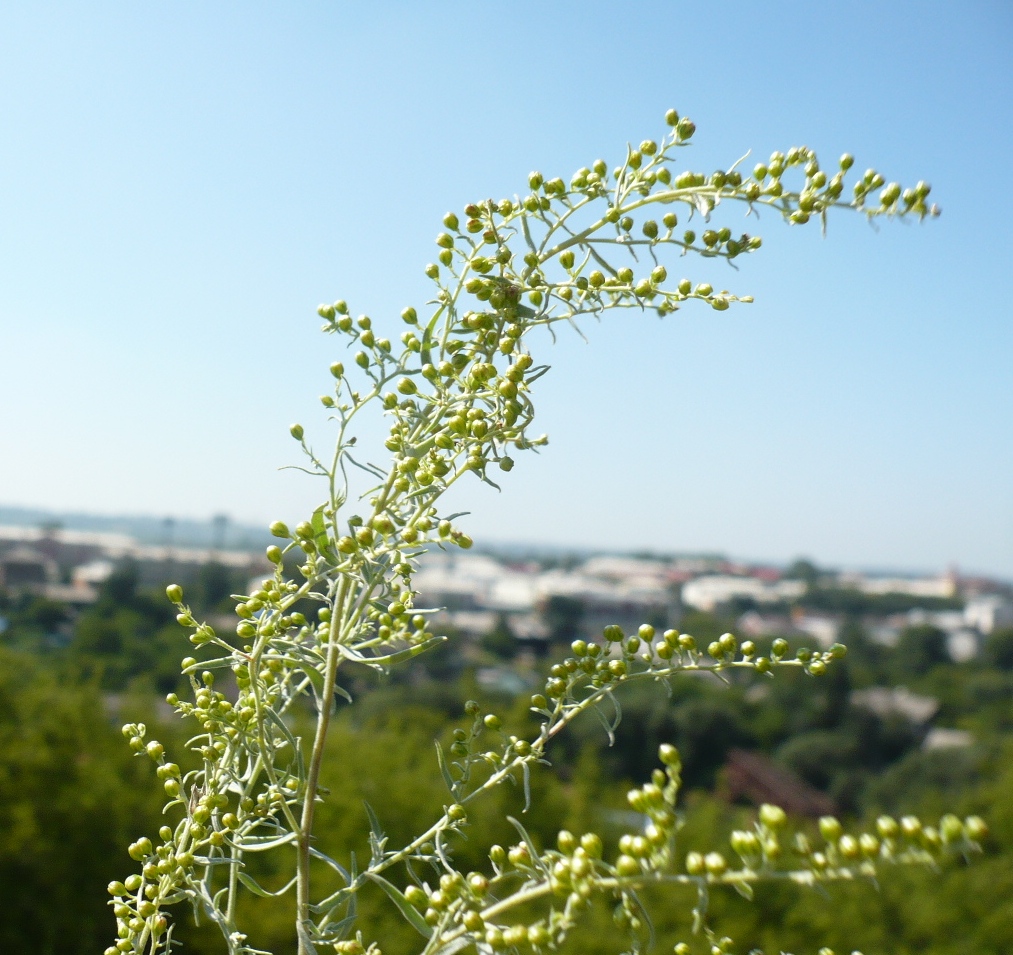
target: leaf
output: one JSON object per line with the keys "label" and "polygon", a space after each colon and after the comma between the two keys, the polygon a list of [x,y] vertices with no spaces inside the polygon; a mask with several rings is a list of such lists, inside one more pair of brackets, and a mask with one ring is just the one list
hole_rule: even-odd
{"label": "leaf", "polygon": [[518,832],[528,849],[530,858],[533,864],[541,866],[539,854],[530,836],[522,824],[512,816],[508,816],[507,819],[514,827]]}
{"label": "leaf", "polygon": [[331,867],[340,874],[347,884],[350,884],[351,878],[347,870],[342,865],[332,858],[324,853],[310,846],[310,852],[311,856],[320,860]]}
{"label": "leaf", "polygon": [[297,880],[294,878],[287,883],[283,888],[273,892],[266,890],[250,876],[243,872],[238,872],[238,879],[245,887],[256,895],[263,898],[277,898],[288,892]]}
{"label": "leaf", "polygon": [[314,538],[318,551],[329,561],[333,564],[338,563],[338,559],[331,547],[331,540],[327,528],[324,516],[324,506],[320,505],[313,513],[310,523],[313,530]]}
{"label": "leaf", "polygon": [[621,708],[616,698],[610,691],[606,691],[603,698],[608,698],[615,710],[615,714],[611,720],[607,718],[598,705],[592,707],[597,717],[605,729],[609,739],[610,746],[615,744],[615,730],[621,721]]}
{"label": "leaf", "polygon": [[741,881],[736,881],[731,883],[736,892],[746,899],[752,901],[754,897],[754,892],[753,887],[749,882]]}
{"label": "leaf", "polygon": [[365,872],[366,877],[381,887],[406,919],[424,938],[431,938],[432,930],[420,914],[397,888],[377,873]]}
{"label": "leaf", "polygon": [[260,838],[254,837],[250,837],[244,840],[243,847],[244,852],[253,852],[269,850],[295,841],[296,837],[295,833],[288,832],[284,835],[279,837],[266,837]]}
{"label": "leaf", "polygon": [[436,748],[438,763],[441,773],[450,793],[456,797],[456,785],[449,771],[446,761],[442,746],[438,740],[435,744]]}
{"label": "leaf", "polygon": [[531,803],[530,770],[530,764],[526,761],[522,763],[523,787],[525,802],[523,812],[527,812],[530,807]]}
{"label": "leaf", "polygon": [[352,914],[347,916],[332,926],[330,932],[330,937],[337,940],[344,939],[351,928],[357,920],[357,914]]}
{"label": "leaf", "polygon": [[363,803],[366,810],[370,825],[370,842],[372,853],[372,861],[377,862],[381,861],[383,857],[383,851],[387,838],[374,811],[368,802],[364,801]]}
{"label": "leaf", "polygon": [[463,935],[448,942],[436,950],[432,955],[452,955],[474,944],[474,940],[468,935]]}
{"label": "leaf", "polygon": [[381,656],[367,657],[346,648],[341,648],[343,655],[352,661],[368,665],[375,666],[390,664],[395,664],[414,657],[437,645],[446,641],[446,636],[434,636],[419,644],[414,645],[394,653]]}

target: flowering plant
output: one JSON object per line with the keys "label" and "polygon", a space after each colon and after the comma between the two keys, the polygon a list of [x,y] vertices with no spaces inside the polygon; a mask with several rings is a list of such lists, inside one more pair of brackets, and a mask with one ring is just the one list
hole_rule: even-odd
{"label": "flowering plant", "polygon": [[[155,761],[173,823],[128,848],[141,870],[109,886],[119,937],[106,952],[162,953],[174,948],[170,908],[186,900],[220,928],[231,955],[260,954],[236,915],[239,895],[294,895],[297,952],[380,955],[381,946],[357,920],[357,895],[367,885],[379,886],[414,930],[424,954],[554,951],[561,948],[592,899],[606,896],[614,907],[618,949],[642,950],[649,920],[640,892],[648,886],[691,886],[695,891],[695,941],[676,944],[677,955],[702,944],[715,954],[731,951],[707,918],[709,893],[727,885],[749,898],[757,882],[785,879],[804,886],[876,876],[894,863],[934,864],[943,857],[975,851],[985,824],[947,814],[936,826],[882,817],[873,832],[846,833],[836,818],[822,819],[818,843],[792,831],[784,811],[765,804],[752,827],[732,834],[730,851],[686,852],[680,847],[680,757],[672,745],[661,746],[651,779],[628,796],[645,825],[621,837],[616,854],[606,853],[599,834],[559,832],[554,846],[540,846],[515,819],[516,844],[489,847],[487,871],[463,873],[454,865],[453,846],[475,802],[505,781],[519,782],[529,799],[532,768],[547,763],[547,746],[583,711],[597,710],[610,732],[619,716],[615,687],[644,679],[667,685],[680,672],[746,670],[769,676],[785,666],[819,677],[845,650],[790,652],[780,639],[767,654],[729,634],[703,647],[689,634],[643,626],[633,635],[608,626],[598,640],[577,640],[529,703],[539,728],[527,738],[504,734],[499,717],[470,702],[448,753],[438,748],[438,770],[447,786],[447,805],[404,845],[392,846],[371,811],[370,857],[364,865],[324,855],[314,839],[322,765],[343,666],[392,669],[441,643],[428,627],[431,611],[414,606],[413,570],[428,546],[469,548],[473,542],[444,503],[457,482],[470,476],[490,484],[514,467],[514,456],[547,442],[532,434],[534,385],[547,369],[528,349],[531,332],[622,308],[654,309],[663,316],[695,301],[719,311],[752,299],[685,278],[672,280],[666,262],[677,256],[735,259],[758,251],[762,240],[713,221],[738,204],[749,213],[768,208],[795,226],[826,219],[831,208],[855,209],[870,217],[932,217],[927,183],[904,189],[870,169],[846,191],[851,155],[826,171],[811,148],[795,147],[744,173],[736,165],[709,175],[672,168],[696,127],[670,110],[665,138],[630,147],[615,169],[598,159],[566,180],[531,173],[525,196],[467,204],[463,218],[448,212],[436,241],[438,262],[425,267],[436,288],[429,312],[405,308],[399,349],[364,315],[354,320],[344,300],[318,308],[325,329],[354,351],[350,361],[331,364],[333,391],[320,399],[338,426],[333,453],[319,456],[299,424],[291,427],[312,472],[327,483],[326,500],[298,526],[271,525],[278,543],[266,551],[276,571],[253,592],[237,599],[235,633],[222,634],[195,619],[176,584],[166,590],[202,659],[182,660],[193,695],[167,699],[198,731],[190,743],[201,764],[185,775],[140,723],[123,727],[130,747]],[[386,466],[358,461],[354,429],[366,410],[382,411],[388,424]],[[250,859],[271,853],[291,879],[271,893],[256,881]],[[315,717],[311,737],[295,736],[292,717],[309,700]],[[371,486],[359,497],[349,480],[352,468],[367,474]]]}

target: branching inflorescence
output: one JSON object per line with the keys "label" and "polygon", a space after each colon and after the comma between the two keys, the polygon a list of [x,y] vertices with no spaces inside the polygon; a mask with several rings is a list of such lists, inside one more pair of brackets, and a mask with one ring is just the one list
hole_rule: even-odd
{"label": "branching inflorescence", "polygon": [[[374,823],[369,863],[360,869],[324,855],[313,840],[322,762],[342,666],[394,667],[442,642],[426,628],[430,611],[414,607],[413,568],[428,546],[472,546],[441,499],[466,474],[488,483],[514,466],[513,455],[547,441],[529,433],[534,417],[531,386],[547,370],[526,348],[532,330],[624,308],[654,309],[663,316],[696,299],[720,311],[750,299],[686,279],[671,281],[663,257],[691,253],[730,261],[758,250],[761,238],[710,222],[736,202],[749,214],[768,208],[797,226],[842,207],[874,216],[935,216],[925,182],[905,190],[869,169],[846,194],[845,177],[854,161],[846,154],[831,174],[805,146],[774,154],[747,175],[735,167],[709,175],[672,170],[676,154],[694,134],[694,123],[670,110],[667,137],[631,148],[612,172],[601,159],[577,171],[568,183],[532,172],[525,197],[477,202],[444,217],[437,263],[425,267],[437,290],[427,316],[407,307],[399,349],[365,315],[353,320],[344,301],[319,307],[325,331],[344,338],[354,356],[331,365],[334,391],[320,399],[338,426],[334,453],[318,457],[298,424],[290,429],[309,461],[306,470],[327,479],[327,500],[292,531],[279,521],[270,528],[280,542],[266,551],[277,571],[253,593],[237,599],[235,633],[224,637],[194,618],[177,585],[166,591],[204,660],[184,659],[194,698],[167,698],[199,731],[189,744],[202,764],[185,776],[139,723],[123,727],[131,747],[155,761],[175,823],[129,846],[142,871],[109,886],[119,937],[107,951],[155,954],[173,949],[169,907],[185,901],[219,926],[232,955],[258,952],[236,920],[240,893],[267,894],[247,868],[256,853],[280,854],[292,880],[275,894],[294,893],[299,954],[380,952],[356,923],[356,895],[366,884],[379,885],[419,935],[424,954],[556,951],[594,896],[612,899],[621,948],[641,950],[648,920],[638,893],[651,884],[695,887],[697,934],[714,953],[731,949],[707,924],[707,895],[714,886],[731,886],[747,896],[759,880],[790,880],[803,885],[873,876],[898,861],[933,865],[944,856],[975,851],[984,823],[945,816],[936,827],[882,817],[875,832],[845,835],[836,819],[822,820],[820,845],[787,833],[784,812],[764,805],[753,829],[733,833],[730,854],[679,851],[679,754],[666,744],[652,780],[628,797],[646,825],[621,839],[617,857],[605,858],[599,835],[559,832],[556,848],[539,849],[518,822],[516,845],[490,847],[488,872],[463,874],[455,868],[450,841],[466,822],[470,804],[509,779],[528,789],[532,767],[546,763],[546,747],[580,712],[597,710],[608,730],[619,713],[614,687],[644,678],[664,683],[682,672],[801,668],[818,677],[845,648],[791,655],[781,640],[767,656],[729,634],[701,649],[690,635],[643,626],[635,636],[607,627],[599,642],[575,641],[572,656],[552,668],[543,691],[530,699],[540,729],[530,739],[502,734],[498,717],[468,703],[469,724],[437,761],[450,795],[445,811],[407,844],[394,849]],[[386,467],[356,460],[353,428],[362,409],[380,406],[389,423]],[[308,697],[316,723],[311,740],[293,735],[291,713]],[[351,495],[349,467],[367,472],[374,485],[360,497]],[[311,876],[323,864],[340,887],[316,891]],[[222,670],[236,681],[235,703],[215,685]]]}

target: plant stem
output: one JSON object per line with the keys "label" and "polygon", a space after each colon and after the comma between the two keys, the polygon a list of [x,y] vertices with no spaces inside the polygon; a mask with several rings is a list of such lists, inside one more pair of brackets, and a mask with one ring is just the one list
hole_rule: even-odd
{"label": "plant stem", "polygon": [[335,602],[332,606],[323,690],[321,696],[314,739],[307,775],[297,843],[297,907],[296,918],[299,955],[314,955],[306,946],[305,927],[310,917],[310,853],[315,813],[315,806],[320,773],[333,705],[337,669],[340,662],[339,639],[350,580],[343,576]]}

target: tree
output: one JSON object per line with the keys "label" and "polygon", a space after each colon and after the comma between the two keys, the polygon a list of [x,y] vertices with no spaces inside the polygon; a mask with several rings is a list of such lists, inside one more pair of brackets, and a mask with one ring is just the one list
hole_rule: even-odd
{"label": "tree", "polygon": [[[468,822],[510,780],[532,799],[552,741],[586,712],[597,712],[611,734],[620,715],[613,688],[626,683],[668,683],[683,672],[766,674],[790,668],[818,678],[844,650],[789,652],[776,640],[769,655],[727,633],[701,647],[688,635],[644,624],[635,635],[608,626],[595,640],[577,639],[530,702],[535,730],[509,735],[500,716],[471,701],[438,763],[448,802],[406,837],[391,839],[369,809],[369,858],[333,859],[317,837],[319,816],[328,800],[320,779],[332,732],[339,669],[396,667],[439,645],[426,612],[414,607],[413,573],[428,544],[466,548],[473,544],[442,500],[459,480],[474,477],[493,485],[514,467],[514,456],[547,443],[532,433],[534,384],[548,370],[527,350],[530,332],[623,308],[651,308],[665,316],[692,302],[721,311],[751,298],[686,279],[673,282],[659,257],[671,252],[732,260],[760,249],[761,239],[710,221],[734,202],[775,212],[794,226],[825,219],[831,207],[857,208],[869,216],[932,216],[926,183],[905,190],[870,169],[844,200],[850,155],[826,172],[811,149],[795,147],[746,172],[672,172],[675,156],[694,134],[694,123],[670,110],[666,137],[629,149],[615,170],[598,160],[566,181],[531,173],[525,197],[467,204],[464,221],[449,212],[437,240],[439,262],[425,268],[436,287],[430,315],[405,308],[401,351],[365,315],[354,321],[344,300],[318,308],[325,329],[353,348],[352,362],[331,364],[335,390],[321,400],[333,413],[339,435],[332,455],[318,455],[298,423],[290,431],[327,489],[325,502],[298,526],[271,525],[279,543],[266,551],[277,572],[236,605],[236,634],[223,635],[195,619],[178,585],[166,590],[201,657],[183,660],[193,699],[167,698],[182,716],[196,721],[202,767],[184,775],[142,723],[124,726],[130,748],[153,759],[167,794],[169,825],[129,846],[142,871],[110,886],[119,937],[109,952],[158,952],[171,947],[170,907],[187,899],[219,927],[231,955],[258,952],[239,916],[241,895],[295,894],[293,936],[299,953],[380,953],[358,906],[368,889],[380,890],[418,936],[425,955],[508,950],[542,952],[563,945],[596,901],[613,905],[618,948],[639,952],[650,935],[642,891],[694,892],[698,935],[714,953],[730,947],[711,927],[707,899],[724,885],[749,895],[756,883],[786,879],[802,885],[875,876],[883,863],[935,863],[945,856],[973,851],[985,828],[979,819],[945,816],[937,829],[884,818],[875,833],[847,834],[836,819],[824,820],[817,846],[791,828],[783,810],[765,805],[751,827],[732,834],[731,853],[685,851],[678,839],[681,759],[671,743],[661,744],[650,780],[628,795],[637,820],[608,853],[599,834],[561,831],[545,845],[513,819],[515,844],[487,846],[487,864],[465,875],[455,858]],[[354,425],[367,410],[382,410],[389,427],[387,469],[353,459]],[[314,725],[304,740],[291,729],[305,700],[313,702]],[[365,470],[375,484],[357,499],[348,481],[349,464]],[[269,884],[258,884],[250,858],[273,859]],[[700,232],[679,226],[679,214],[701,218]],[[285,572],[287,554],[302,560],[294,579]],[[222,690],[223,677],[236,680],[236,703]],[[719,714],[706,713],[707,726],[725,725]]]}
{"label": "tree", "polygon": [[519,651],[519,643],[505,616],[500,614],[493,629],[482,638],[482,646],[492,654],[504,660],[514,659]]}
{"label": "tree", "polygon": [[927,673],[936,666],[950,662],[946,633],[935,626],[925,624],[907,627],[900,634],[896,648],[896,657],[901,661],[903,670],[921,675]]}
{"label": "tree", "polygon": [[1013,627],[995,629],[988,637],[985,644],[985,656],[992,666],[1005,671],[1013,670]]}

